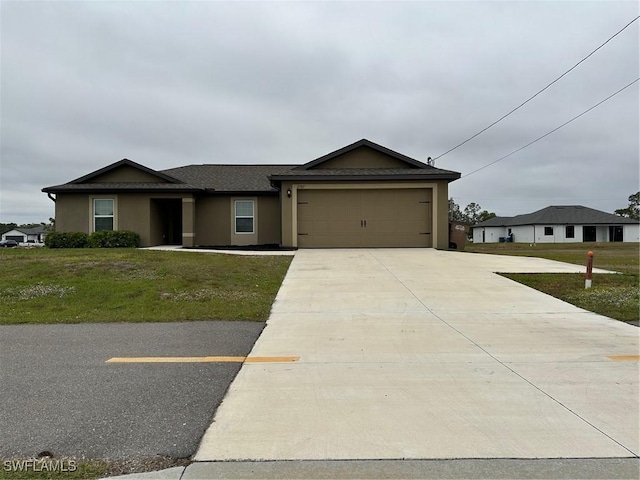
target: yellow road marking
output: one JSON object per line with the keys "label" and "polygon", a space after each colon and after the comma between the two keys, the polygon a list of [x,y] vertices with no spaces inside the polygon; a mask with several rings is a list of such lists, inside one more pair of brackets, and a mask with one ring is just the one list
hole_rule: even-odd
{"label": "yellow road marking", "polygon": [[204,357],[112,357],[104,363],[279,363],[294,362],[299,360],[299,356],[259,357],[229,356],[208,356]]}
{"label": "yellow road marking", "polygon": [[608,358],[615,361],[639,361],[640,359],[640,355],[610,355],[606,357]]}
{"label": "yellow road marking", "polygon": [[280,363],[295,362],[299,360],[300,356],[280,356],[278,357],[246,357],[245,363]]}

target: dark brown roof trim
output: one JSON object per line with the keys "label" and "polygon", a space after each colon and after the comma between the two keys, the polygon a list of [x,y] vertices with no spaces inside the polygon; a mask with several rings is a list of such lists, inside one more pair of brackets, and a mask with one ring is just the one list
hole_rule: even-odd
{"label": "dark brown roof trim", "polygon": [[206,193],[210,195],[221,196],[266,196],[279,195],[279,190],[273,189],[272,190],[250,191],[228,191],[220,190],[216,191],[212,190],[206,190]]}
{"label": "dark brown roof trim", "polygon": [[447,180],[452,181],[460,178],[460,174],[455,172],[451,173],[448,172],[444,173],[433,173],[421,175],[411,174],[351,174],[329,175],[274,175],[269,177],[272,182],[290,181],[302,181],[306,182],[325,181],[333,181],[344,182],[351,181],[410,180],[418,180],[422,181],[435,180]]}
{"label": "dark brown roof trim", "polygon": [[149,193],[147,192],[188,193],[202,192],[203,189],[191,185],[183,184],[175,184],[159,183],[155,184],[145,183],[71,183],[43,188],[41,191],[45,193],[69,193],[124,192],[128,193],[132,192]]}

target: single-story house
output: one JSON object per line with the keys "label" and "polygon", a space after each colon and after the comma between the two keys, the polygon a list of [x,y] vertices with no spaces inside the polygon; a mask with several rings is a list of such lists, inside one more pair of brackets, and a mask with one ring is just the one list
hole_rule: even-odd
{"label": "single-story house", "polygon": [[44,238],[46,234],[44,227],[40,226],[29,228],[17,228],[4,233],[0,236],[2,240],[13,240],[19,243],[40,243],[44,242]]}
{"label": "single-story house", "polygon": [[473,226],[473,243],[493,243],[503,241],[511,241],[521,243],[564,243],[587,242],[640,242],[640,221],[623,217],[579,205],[550,206],[535,212],[511,217],[495,217]]}
{"label": "single-story house", "polygon": [[131,230],[140,234],[142,246],[173,244],[185,246],[281,245],[285,247],[431,247],[446,249],[448,245],[448,183],[460,178],[460,173],[436,168],[364,139],[301,165],[264,164],[250,165],[231,165],[217,164],[191,165],[157,171],[127,159],[122,160],[64,184],[42,189],[55,203],[55,230],[65,232],[76,231],[89,233],[99,230]]}

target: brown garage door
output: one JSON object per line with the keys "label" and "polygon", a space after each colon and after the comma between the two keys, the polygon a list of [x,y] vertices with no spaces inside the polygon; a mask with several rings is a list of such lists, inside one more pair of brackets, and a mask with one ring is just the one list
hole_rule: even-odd
{"label": "brown garage door", "polygon": [[298,190],[298,246],[302,248],[309,247],[431,247],[432,204],[431,189],[392,189],[317,190]]}

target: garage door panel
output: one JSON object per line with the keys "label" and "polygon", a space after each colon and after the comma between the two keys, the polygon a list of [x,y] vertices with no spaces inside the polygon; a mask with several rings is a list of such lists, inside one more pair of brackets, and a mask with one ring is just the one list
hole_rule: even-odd
{"label": "garage door panel", "polygon": [[401,209],[397,205],[393,204],[387,203],[382,202],[379,206],[380,207],[377,213],[380,217],[385,218],[392,218],[397,217]]}
{"label": "garage door panel", "polygon": [[338,247],[428,247],[432,245],[430,233],[432,223],[431,216],[431,189],[386,189],[316,190],[298,190],[298,246],[302,248],[309,247],[329,248]]}
{"label": "garage door panel", "polygon": [[330,229],[331,222],[328,220],[322,220],[317,222],[316,222],[314,226],[314,234],[323,235],[329,235],[330,233],[329,229]]}
{"label": "garage door panel", "polygon": [[303,248],[355,248],[363,246],[359,243],[354,243],[354,238],[343,234],[336,235],[298,235],[298,247]]}
{"label": "garage door panel", "polygon": [[393,233],[396,229],[397,221],[392,218],[390,219],[371,219],[367,221],[367,226],[366,226],[368,234],[387,233]]}
{"label": "garage door panel", "polygon": [[328,222],[327,225],[326,233],[333,235],[342,235],[356,232],[356,229],[352,222],[344,220],[336,220],[338,221]]}

